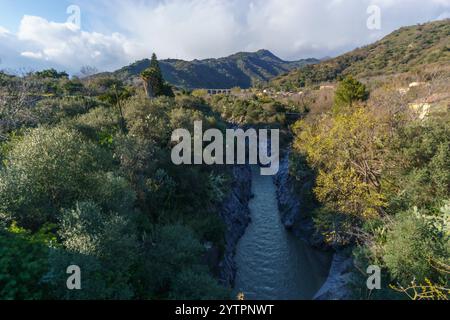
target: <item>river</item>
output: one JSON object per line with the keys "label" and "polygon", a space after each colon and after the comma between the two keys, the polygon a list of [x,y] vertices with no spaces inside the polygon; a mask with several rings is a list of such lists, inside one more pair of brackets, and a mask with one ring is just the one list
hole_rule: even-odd
{"label": "river", "polygon": [[245,233],[238,244],[235,258],[237,269],[235,284],[235,294],[244,293],[246,300],[311,300],[325,281],[330,267],[331,255],[313,249],[285,229],[279,216],[276,194],[276,189],[272,176],[261,176],[258,167],[253,167],[252,172],[252,191],[254,196],[249,205],[252,220]]}

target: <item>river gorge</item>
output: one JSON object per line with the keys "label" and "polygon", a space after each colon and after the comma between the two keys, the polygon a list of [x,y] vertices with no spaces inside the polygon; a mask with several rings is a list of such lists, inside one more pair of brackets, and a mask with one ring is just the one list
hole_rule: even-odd
{"label": "river gorge", "polygon": [[301,240],[288,230],[282,222],[278,207],[276,188],[273,177],[260,175],[258,167],[251,167],[251,188],[252,196],[248,203],[250,220],[243,236],[238,241],[234,258],[236,266],[236,275],[234,283],[235,294],[243,293],[246,299],[257,300],[271,300],[280,299],[285,300],[312,299],[326,280],[329,272],[331,261],[331,255],[314,249]]}

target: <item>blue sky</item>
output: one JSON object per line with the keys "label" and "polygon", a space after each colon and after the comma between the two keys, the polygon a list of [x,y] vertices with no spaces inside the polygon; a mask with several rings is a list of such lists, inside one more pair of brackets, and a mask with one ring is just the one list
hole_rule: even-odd
{"label": "blue sky", "polygon": [[[148,56],[155,51],[160,58],[198,59],[224,56],[240,51],[254,51],[267,48],[283,59],[292,60],[309,57],[319,58],[336,55],[375,41],[400,27],[450,17],[450,0],[245,0],[0,0],[0,69],[39,69],[51,67],[75,73],[84,65],[94,66],[101,70],[112,70]],[[368,14],[367,9],[375,4],[380,10],[380,29],[371,29],[367,27]],[[81,13],[81,23],[79,27],[68,22],[67,8],[71,5],[78,5]]]}
{"label": "blue sky", "polygon": [[45,17],[52,21],[65,21],[67,17],[65,9],[74,1],[60,0],[34,0],[36,1],[28,0],[0,0],[0,25],[12,31],[16,32],[22,18],[25,14]]}

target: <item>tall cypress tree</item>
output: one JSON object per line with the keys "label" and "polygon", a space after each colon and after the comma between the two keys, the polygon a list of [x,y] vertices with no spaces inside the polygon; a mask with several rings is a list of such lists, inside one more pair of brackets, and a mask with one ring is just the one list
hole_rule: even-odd
{"label": "tall cypress tree", "polygon": [[151,58],[150,67],[151,68],[155,69],[155,75],[157,78],[159,82],[160,80],[161,86],[164,82],[164,81],[162,73],[159,62],[155,53],[153,53]]}
{"label": "tall cypress tree", "polygon": [[157,57],[155,53],[153,53],[151,59],[149,68],[145,70],[141,73],[141,77],[144,82],[144,88],[146,93],[149,98],[157,97],[162,95],[173,96],[173,93],[171,87],[165,83],[159,63]]}

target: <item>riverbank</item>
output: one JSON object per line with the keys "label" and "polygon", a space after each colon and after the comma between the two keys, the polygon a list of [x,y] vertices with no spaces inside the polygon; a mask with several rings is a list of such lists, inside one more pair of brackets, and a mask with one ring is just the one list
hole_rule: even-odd
{"label": "riverbank", "polygon": [[251,221],[242,237],[238,243],[235,259],[237,268],[234,290],[234,294],[243,293],[247,300],[311,300],[326,279],[331,259],[329,254],[314,249],[296,237],[285,228],[280,218],[275,184],[272,176],[261,175],[258,166],[252,166],[252,190],[253,196],[249,203]]}
{"label": "riverbank", "polygon": [[[293,179],[289,172],[289,150],[280,158],[280,169],[274,180],[277,190],[277,196],[279,209],[282,221],[286,229],[290,230],[294,235],[312,247],[325,251],[332,252],[333,256],[328,276],[325,282],[314,296],[314,300],[345,300],[351,298],[351,293],[348,285],[351,275],[351,270],[353,266],[353,259],[342,251],[331,247],[325,243],[324,238],[316,232],[312,216],[305,209],[302,197],[295,192]],[[311,188],[313,181],[304,181],[303,188]]]}
{"label": "riverbank", "polygon": [[233,181],[230,194],[228,195],[219,211],[222,218],[226,226],[224,255],[222,260],[219,265],[220,274],[219,276],[222,283],[228,287],[233,287],[235,279],[236,273],[235,253],[238,242],[244,234],[250,221],[249,202],[252,196],[251,186],[252,184],[252,176],[251,167],[247,165],[235,165],[232,170],[232,177]]}

